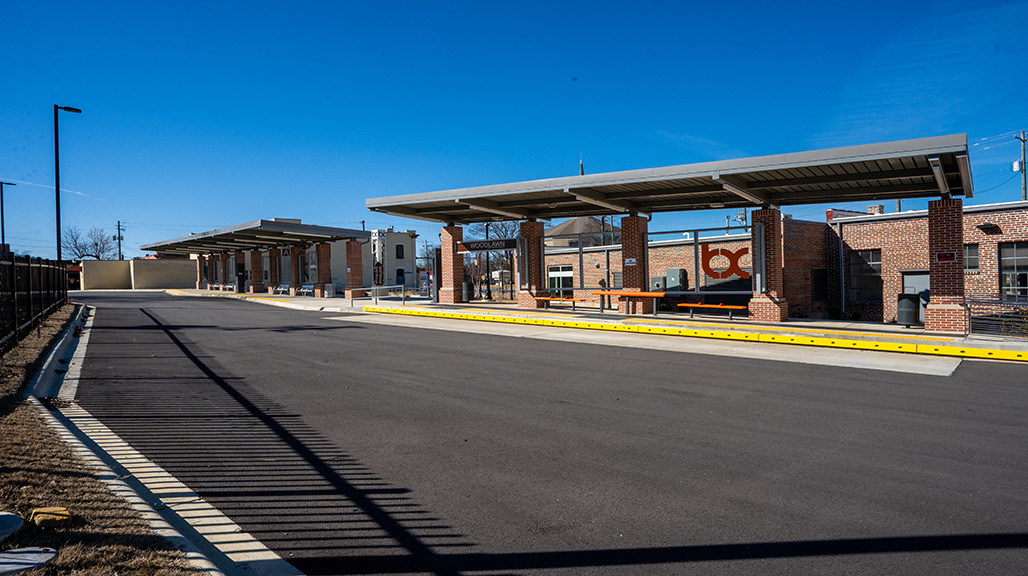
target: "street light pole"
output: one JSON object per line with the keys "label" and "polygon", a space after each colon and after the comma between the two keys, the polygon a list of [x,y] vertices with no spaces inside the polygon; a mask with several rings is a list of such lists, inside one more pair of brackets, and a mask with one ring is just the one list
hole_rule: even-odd
{"label": "street light pole", "polygon": [[13,186],[17,185],[14,183],[4,182],[0,181],[0,245],[6,247],[5,235],[4,220],[3,193],[3,185]]}
{"label": "street light pole", "polygon": [[81,113],[80,109],[64,106],[59,106],[54,104],[54,141],[55,163],[55,196],[56,218],[57,261],[62,262],[62,245],[60,197],[59,162],[59,143],[58,112],[61,110],[74,113]]}

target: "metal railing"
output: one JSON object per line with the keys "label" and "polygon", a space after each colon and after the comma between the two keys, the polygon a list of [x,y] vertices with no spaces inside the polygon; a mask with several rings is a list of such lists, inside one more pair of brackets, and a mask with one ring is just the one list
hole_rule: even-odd
{"label": "metal railing", "polygon": [[350,288],[353,290],[362,290],[366,292],[366,296],[351,299],[351,307],[354,300],[369,299],[373,299],[376,306],[378,303],[378,299],[392,297],[394,289],[399,292],[402,305],[405,305],[407,287],[404,285],[390,285],[386,286],[378,286],[364,287],[357,289]]}
{"label": "metal railing", "polygon": [[1004,300],[988,295],[965,295],[965,306],[969,319],[968,325],[970,333],[979,334],[987,334],[1028,338],[1028,302]]}
{"label": "metal railing", "polygon": [[19,257],[6,253],[0,255],[0,354],[6,353],[49,315],[67,301],[67,272],[65,267],[56,262],[26,256]]}

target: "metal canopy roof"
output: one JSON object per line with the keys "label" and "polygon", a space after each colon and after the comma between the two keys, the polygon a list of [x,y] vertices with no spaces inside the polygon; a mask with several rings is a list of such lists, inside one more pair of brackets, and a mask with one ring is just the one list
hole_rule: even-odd
{"label": "metal canopy roof", "polygon": [[779,155],[569,177],[370,199],[365,204],[372,211],[436,222],[460,224],[498,220],[518,220],[616,214],[640,214],[720,208],[774,206],[932,197],[973,196],[966,133],[944,136]]}
{"label": "metal canopy roof", "polygon": [[273,219],[261,220],[141,246],[141,250],[149,250],[170,253],[203,253],[228,252],[349,239],[370,238],[370,232],[303,224],[298,220]]}

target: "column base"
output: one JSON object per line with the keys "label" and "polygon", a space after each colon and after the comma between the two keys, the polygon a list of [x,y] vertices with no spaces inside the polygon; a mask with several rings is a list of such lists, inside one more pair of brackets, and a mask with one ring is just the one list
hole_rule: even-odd
{"label": "column base", "polygon": [[539,297],[545,297],[549,296],[549,291],[518,291],[517,296],[518,308],[540,309],[545,307],[545,303],[534,298]]}
{"label": "column base", "polygon": [[749,318],[751,321],[764,322],[783,322],[788,320],[788,304],[786,299],[776,299],[766,295],[762,294],[753,297],[748,305]]}
{"label": "column base", "polygon": [[654,298],[641,298],[635,297],[633,298],[619,297],[618,308],[620,313],[631,315],[637,315],[652,314],[654,310]]}
{"label": "column base", "polygon": [[966,310],[962,304],[950,303],[930,303],[925,307],[925,330],[936,332],[948,332],[965,334],[968,331]]}
{"label": "column base", "polygon": [[456,289],[452,288],[439,288],[439,303],[452,304],[456,304],[463,303],[463,289],[461,288]]}

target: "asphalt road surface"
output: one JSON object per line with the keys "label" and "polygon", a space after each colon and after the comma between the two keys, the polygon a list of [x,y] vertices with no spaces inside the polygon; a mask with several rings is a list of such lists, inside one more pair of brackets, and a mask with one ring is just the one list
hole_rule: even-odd
{"label": "asphalt road surface", "polygon": [[[98,307],[78,392],[79,403],[129,443],[198,493],[306,574],[940,574],[1016,574],[1028,564],[1028,365],[965,360],[950,377],[747,359],[743,343],[733,357],[491,335],[485,322],[479,334],[383,325],[232,300],[131,293],[83,293],[78,299]],[[795,355],[819,354],[817,349],[796,348]]]}

